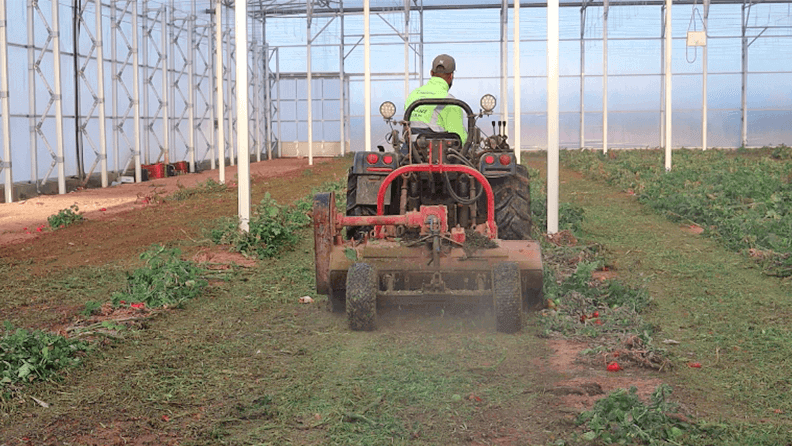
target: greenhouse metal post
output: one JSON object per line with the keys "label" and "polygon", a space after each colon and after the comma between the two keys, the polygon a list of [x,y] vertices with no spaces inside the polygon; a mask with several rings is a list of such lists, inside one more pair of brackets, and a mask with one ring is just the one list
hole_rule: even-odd
{"label": "greenhouse metal post", "polygon": [[161,74],[162,102],[161,106],[162,112],[162,154],[166,165],[170,163],[169,126],[169,97],[168,92],[169,88],[168,75],[168,67],[169,65],[167,47],[168,49],[168,32],[167,7],[163,4],[161,18],[161,46],[160,50]]}
{"label": "greenhouse metal post", "polygon": [[138,25],[138,7],[137,0],[132,0],[131,31],[132,38],[133,72],[133,89],[134,137],[134,147],[133,151],[135,168],[135,182],[142,182],[141,153],[141,138],[140,125],[141,121],[140,102],[139,79],[139,71],[140,67],[139,60]]}
{"label": "greenhouse metal post", "polygon": [[585,93],[585,39],[585,29],[586,7],[585,0],[583,0],[580,19],[580,93],[579,97],[580,107],[579,127],[580,145],[580,149],[585,148]]}
{"label": "greenhouse metal post", "polygon": [[365,151],[369,153],[372,149],[371,138],[371,79],[370,56],[370,5],[369,0],[363,0],[364,12],[364,100],[364,143]]}
{"label": "greenhouse metal post", "polygon": [[603,7],[603,27],[602,36],[603,52],[602,56],[603,74],[602,80],[603,84],[602,105],[603,108],[602,115],[603,124],[602,125],[603,153],[607,153],[608,149],[608,26],[609,0],[604,0]]}
{"label": "greenhouse metal post", "polygon": [[508,134],[508,91],[508,36],[507,32],[508,24],[508,0],[502,0],[500,20],[500,60],[501,64],[500,71],[501,109],[501,120],[505,122],[504,130],[504,134]]}
{"label": "greenhouse metal post", "polygon": [[28,60],[28,77],[29,93],[28,91],[30,137],[29,142],[31,157],[30,170],[31,172],[30,181],[36,184],[36,190],[39,191],[38,176],[38,164],[37,155],[38,147],[36,133],[36,105],[35,58],[34,11],[33,0],[28,0],[27,7],[27,40],[28,46],[27,50]]}
{"label": "greenhouse metal post", "polygon": [[249,232],[250,214],[251,210],[249,133],[248,118],[248,78],[247,55],[248,45],[247,22],[247,1],[236,1],[235,6],[235,18],[236,68],[236,111],[238,136],[236,139],[238,146],[237,152],[238,158],[238,207],[240,222],[240,231]]}
{"label": "greenhouse metal post", "polygon": [[345,52],[344,38],[345,28],[343,6],[343,0],[339,0],[340,18],[339,60],[339,128],[340,152],[342,156],[346,153],[345,134],[345,106],[344,101],[345,96],[344,92],[345,86],[344,80]]}
{"label": "greenhouse metal post", "polygon": [[59,194],[66,194],[65,173],[64,144],[62,100],[61,73],[61,60],[59,14],[59,1],[52,1],[52,16],[51,35],[53,46],[52,52],[53,56],[53,73],[54,81],[52,97],[54,101],[55,110],[56,114],[55,118],[57,146],[57,155],[55,161],[57,163],[58,175],[58,186]]}
{"label": "greenhouse metal post", "polygon": [[99,152],[101,175],[101,185],[103,188],[108,187],[107,139],[106,134],[105,80],[104,75],[103,25],[101,0],[95,0],[96,36],[95,35],[97,75],[97,92],[99,127],[99,140],[100,154]]}
{"label": "greenhouse metal post", "polygon": [[547,139],[547,180],[548,184],[547,191],[547,234],[554,234],[558,232],[559,217],[558,212],[559,190],[559,93],[558,89],[559,79],[559,0],[549,0],[547,10]]}
{"label": "greenhouse metal post", "polygon": [[193,173],[196,172],[195,166],[196,160],[196,144],[195,107],[196,103],[195,74],[195,41],[196,3],[192,0],[190,14],[187,26],[189,46],[187,53],[188,61],[188,98],[189,102],[188,107],[189,144],[188,153],[189,172]]}
{"label": "greenhouse metal post", "polygon": [[708,19],[710,0],[704,0],[704,12],[703,16],[704,32],[704,39],[702,66],[702,150],[707,150],[708,114],[708,95],[707,91],[708,71]]}
{"label": "greenhouse metal post", "polygon": [[308,155],[309,165],[313,165],[313,141],[312,90],[311,44],[312,44],[311,26],[312,22],[312,6],[313,0],[306,0],[307,4],[307,55],[306,59],[307,71],[307,114],[308,150]]}
{"label": "greenhouse metal post", "polygon": [[410,10],[410,0],[404,0],[404,38],[403,36],[404,44],[404,97],[407,98],[410,92],[409,83],[409,42],[410,32],[409,28]]}
{"label": "greenhouse metal post", "polygon": [[672,117],[673,113],[672,104],[672,0],[666,0],[665,39],[665,108],[665,170],[670,172],[672,165]]}
{"label": "greenhouse metal post", "polygon": [[520,0],[514,0],[514,45],[513,50],[514,78],[513,82],[514,86],[514,150],[516,161],[519,165],[521,158],[521,87],[520,58],[521,54],[520,49]]}
{"label": "greenhouse metal post", "polygon": [[[109,6],[110,10],[110,21],[111,25],[110,36],[110,49],[111,53],[110,57],[111,69],[111,89],[112,105],[111,116],[113,140],[114,162],[114,171],[120,172],[120,155],[119,151],[120,143],[119,127],[118,88],[119,76],[117,70],[117,34],[120,26],[117,20],[117,10],[115,2],[111,2]],[[129,2],[125,2],[127,6]]]}
{"label": "greenhouse metal post", "polygon": [[223,6],[221,0],[215,0],[215,43],[216,95],[216,110],[217,148],[219,165],[218,170],[218,180],[220,184],[225,184],[225,115],[224,110],[225,106],[224,97],[223,74],[223,56],[222,52],[223,46],[222,15],[222,10]]}
{"label": "greenhouse metal post", "polygon": [[8,24],[7,19],[6,0],[0,0],[0,38],[0,98],[2,105],[3,156],[1,169],[3,170],[5,175],[4,188],[5,202],[10,204],[13,200],[13,185],[11,155],[9,87],[8,74],[9,76],[8,63],[8,41],[7,30]]}

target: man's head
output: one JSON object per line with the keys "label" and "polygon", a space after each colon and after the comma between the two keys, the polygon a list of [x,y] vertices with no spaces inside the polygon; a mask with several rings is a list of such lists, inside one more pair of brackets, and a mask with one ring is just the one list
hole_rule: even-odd
{"label": "man's head", "polygon": [[433,60],[431,74],[434,77],[439,77],[445,80],[448,84],[450,89],[453,82],[455,67],[455,62],[454,58],[446,54],[439,55]]}

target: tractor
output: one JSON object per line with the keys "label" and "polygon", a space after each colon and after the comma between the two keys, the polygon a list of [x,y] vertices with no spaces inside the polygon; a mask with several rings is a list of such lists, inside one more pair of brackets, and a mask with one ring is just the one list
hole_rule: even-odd
{"label": "tractor", "polygon": [[[334,193],[319,193],[314,196],[313,213],[317,293],[327,295],[330,309],[336,312],[346,312],[351,330],[372,330],[376,328],[378,308],[388,305],[491,305],[497,332],[514,333],[521,329],[525,310],[542,306],[543,267],[539,242],[531,239],[531,218],[529,181],[527,167],[518,164],[505,134],[506,122],[492,122],[492,136],[484,136],[476,124],[477,120],[492,114],[497,99],[488,94],[481,98],[480,113],[474,113],[468,103],[452,98],[416,100],[405,109],[400,131],[393,129],[396,106],[391,102],[383,102],[379,111],[392,130],[387,135],[392,151],[379,146],[377,152],[356,152],[348,174],[346,210],[337,209]],[[422,106],[458,106],[467,116],[468,140],[463,144],[459,135],[409,119],[415,109]]]}

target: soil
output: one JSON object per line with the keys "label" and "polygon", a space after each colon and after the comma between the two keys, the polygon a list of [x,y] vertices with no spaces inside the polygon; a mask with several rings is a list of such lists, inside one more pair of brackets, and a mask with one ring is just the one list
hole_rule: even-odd
{"label": "soil", "polygon": [[[0,204],[0,258],[13,265],[27,265],[33,275],[43,275],[84,265],[98,265],[132,258],[151,243],[172,243],[176,240],[198,239],[202,236],[200,230],[189,222],[210,219],[219,214],[233,213],[237,202],[225,199],[196,204],[167,200],[169,195],[183,187],[193,187],[210,179],[217,181],[217,170],[100,189],[82,190],[63,195],[42,196],[16,203]],[[593,364],[582,361],[579,354],[587,345],[565,340],[548,340],[549,357],[530,359],[537,381],[546,387],[546,411],[537,415],[545,426],[553,425],[562,431],[574,429],[574,414],[592,407],[595,401],[615,389],[636,386],[641,397],[647,397],[661,382],[657,373],[634,367],[617,372],[607,372],[604,364]],[[128,445],[179,444],[179,435],[158,430],[157,425],[171,421],[120,416],[112,423],[95,425],[79,414],[38,424],[30,433],[50,444],[123,444]],[[258,198],[271,189],[268,180],[285,177],[298,179],[303,176],[332,176],[343,170],[339,166],[348,162],[317,158],[315,167],[310,168],[306,159],[281,159],[251,164],[251,175],[254,179],[253,196]],[[468,438],[469,445],[515,445],[547,439],[546,435],[535,435],[503,420],[513,420],[527,409],[494,407],[481,415],[482,429],[487,435]],[[38,319],[38,327],[64,333],[81,307],[55,302],[36,302],[32,300],[18,306],[6,305],[0,309],[0,319],[27,319],[46,311],[59,316]],[[254,266],[256,261],[208,244],[184,255],[211,269],[226,269],[234,265],[242,267]],[[81,224],[55,231],[35,229],[47,224],[48,217],[75,204],[91,224]],[[278,189],[284,197],[298,198],[303,192],[292,190],[287,181]],[[229,167],[226,172],[228,187],[234,187],[236,167]],[[562,244],[575,244],[576,240],[570,235],[554,241]],[[32,444],[23,437],[14,437],[9,444]],[[149,311],[129,310],[131,316],[145,314]],[[100,321],[108,315],[102,312],[90,322]]]}
{"label": "soil", "polygon": [[[44,195],[15,203],[0,203],[0,246],[12,243],[34,240],[42,232],[35,229],[47,224],[47,218],[73,205],[77,205],[81,214],[88,220],[107,221],[128,211],[141,209],[151,204],[156,198],[166,196],[180,189],[193,187],[210,179],[218,181],[218,169],[196,173],[180,175],[138,183],[127,183],[105,188],[89,189],[82,189],[62,195]],[[251,177],[261,179],[278,177],[299,172],[309,166],[306,159],[290,158],[251,163],[250,167]],[[236,183],[237,166],[226,167],[225,177],[228,185],[233,187]],[[329,160],[322,158],[316,158],[316,163],[320,164]],[[124,219],[132,216],[125,214]]]}

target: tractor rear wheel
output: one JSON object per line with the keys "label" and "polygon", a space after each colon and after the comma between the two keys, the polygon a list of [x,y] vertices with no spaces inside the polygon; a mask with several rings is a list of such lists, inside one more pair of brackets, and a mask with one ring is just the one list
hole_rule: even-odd
{"label": "tractor rear wheel", "polygon": [[503,262],[495,267],[493,273],[494,309],[495,307],[496,329],[498,332],[509,333],[514,333],[520,330],[522,326],[523,301],[522,297],[521,288],[520,271],[516,262]]}
{"label": "tractor rear wheel", "polygon": [[491,181],[495,202],[495,218],[498,231],[498,238],[505,240],[530,240],[532,227],[530,201],[530,185],[527,168],[522,165],[517,165],[515,175]]}
{"label": "tractor rear wheel", "polygon": [[[347,201],[346,216],[367,216],[376,215],[376,205],[369,205],[357,204],[357,185],[359,175],[353,174],[351,167],[348,172],[347,191]],[[374,227],[368,226],[363,227],[347,227],[347,239],[360,239],[367,233],[371,231]]]}
{"label": "tractor rear wheel", "polygon": [[346,286],[346,310],[349,323],[350,329],[354,331],[371,331],[375,329],[376,311],[377,275],[375,268],[369,264],[363,263],[354,263],[348,270]]}

